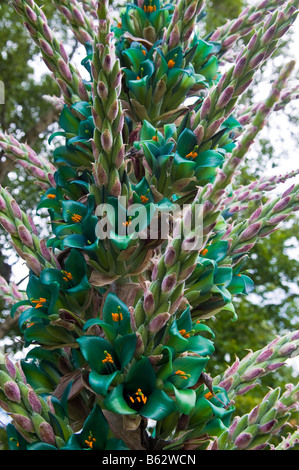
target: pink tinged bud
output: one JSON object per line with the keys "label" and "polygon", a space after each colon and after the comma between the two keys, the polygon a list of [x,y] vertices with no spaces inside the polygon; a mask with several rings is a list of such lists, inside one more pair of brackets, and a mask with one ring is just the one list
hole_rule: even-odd
{"label": "pink tinged bud", "polygon": [[115,166],[117,169],[120,168],[123,163],[125,155],[125,149],[123,145],[119,152],[116,158],[115,162]]}
{"label": "pink tinged bud", "polygon": [[99,96],[102,100],[106,100],[108,96],[108,90],[104,82],[100,81],[97,86],[97,92]]}
{"label": "pink tinged bud", "polygon": [[263,368],[252,368],[244,373],[242,377],[243,381],[244,382],[253,380],[257,378],[262,375],[265,371]]}
{"label": "pink tinged bud", "polygon": [[20,390],[18,386],[15,382],[11,381],[7,381],[3,386],[3,391],[8,399],[11,401],[19,403],[21,401],[21,397]]}
{"label": "pink tinged bud", "polygon": [[258,404],[257,406],[253,408],[251,412],[249,413],[248,418],[248,423],[250,424],[254,424],[256,421],[258,417],[260,409],[260,407]]}
{"label": "pink tinged bud", "polygon": [[27,397],[29,402],[31,406],[33,411],[39,414],[40,414],[42,410],[42,406],[39,399],[36,394],[32,389],[30,389]]}
{"label": "pink tinged bud", "polygon": [[150,324],[149,325],[149,332],[153,334],[154,334],[160,331],[167,322],[170,317],[170,314],[166,312],[159,314],[151,320]]}
{"label": "pink tinged bud", "polygon": [[27,246],[31,248],[35,247],[34,246],[34,244],[31,233],[30,232],[24,225],[22,225],[18,227],[18,233],[21,241]]}
{"label": "pink tinged bud", "polygon": [[39,436],[42,441],[51,445],[55,445],[55,435],[53,429],[50,424],[45,421],[39,425],[39,429],[38,430]]}
{"label": "pink tinged bud", "polygon": [[34,166],[29,166],[28,170],[32,173],[32,175],[36,177],[37,181],[38,180],[46,181],[47,179],[45,172],[41,169]]}
{"label": "pink tinged bud", "polygon": [[248,82],[236,89],[238,90],[235,91],[235,95],[238,96],[244,93],[244,92],[249,86],[252,82],[252,80],[251,78]]}
{"label": "pink tinged bud", "polygon": [[7,218],[0,216],[0,223],[3,227],[10,235],[14,235],[14,236],[18,234],[16,227],[10,222]]}
{"label": "pink tinged bud", "polygon": [[47,24],[48,23],[43,23],[42,27],[43,29],[43,35],[45,39],[49,42],[51,42],[53,38],[51,30]]}
{"label": "pink tinged bud", "polygon": [[43,39],[39,39],[39,43],[42,51],[44,52],[46,56],[51,58],[55,55],[54,54],[52,47],[49,44],[48,42]]}
{"label": "pink tinged bud", "polygon": [[0,210],[5,211],[6,209],[6,204],[2,196],[0,196]]}
{"label": "pink tinged bud", "polygon": [[233,421],[230,427],[229,426],[228,435],[229,439],[231,440],[235,431],[240,420],[240,418],[241,417],[237,416],[233,419]]}
{"label": "pink tinged bud", "polygon": [[164,293],[168,293],[172,291],[176,284],[177,278],[177,277],[176,273],[172,273],[164,278],[162,282],[161,289],[162,292]]}
{"label": "pink tinged bud", "polygon": [[229,30],[229,34],[230,32],[231,34],[237,32],[241,27],[244,21],[243,17],[239,18],[235,21],[234,22],[230,28]]}
{"label": "pink tinged bud", "polygon": [[272,371],[276,370],[281,367],[285,365],[287,363],[283,362],[279,362],[281,363],[276,363],[270,364],[266,367],[267,371]]}
{"label": "pink tinged bud", "polygon": [[106,152],[110,152],[112,148],[113,142],[112,135],[109,129],[105,129],[101,136],[101,141],[102,147]]}
{"label": "pink tinged bud", "polygon": [[59,58],[58,61],[58,68],[61,75],[68,83],[72,82],[72,74],[68,65],[62,58]]}
{"label": "pink tinged bud", "polygon": [[286,344],[280,348],[279,352],[279,356],[286,357],[287,357],[291,356],[293,352],[297,350],[298,346],[297,345],[293,343],[288,343],[290,344]]}
{"label": "pink tinged bud", "polygon": [[205,134],[205,138],[207,139],[213,136],[219,128],[226,118],[222,117],[210,124],[210,125],[207,129]]}
{"label": "pink tinged bud", "polygon": [[249,62],[249,69],[251,69],[251,70],[256,68],[264,58],[266,53],[262,52],[258,54]]}
{"label": "pink tinged bud", "polygon": [[46,245],[46,243],[44,239],[43,239],[41,240],[40,241],[40,250],[42,255],[45,260],[50,262],[51,260],[51,254]]}
{"label": "pink tinged bud", "polygon": [[269,433],[277,423],[277,420],[275,419],[273,419],[267,423],[264,424],[259,427],[259,431],[260,433],[265,434]]}
{"label": "pink tinged bud", "polygon": [[196,2],[193,2],[187,9],[184,15],[183,21],[188,22],[192,19],[196,11]]}
{"label": "pink tinged bud", "polygon": [[209,96],[207,96],[204,100],[201,108],[200,115],[201,120],[205,118],[209,113],[211,109],[211,100]]}
{"label": "pink tinged bud", "polygon": [[84,17],[83,16],[79,10],[75,7],[73,9],[73,14],[76,21],[78,25],[83,26],[85,25]]}
{"label": "pink tinged bud", "polygon": [[22,294],[18,291],[17,287],[13,282],[11,285],[12,289],[12,293],[15,298],[19,300],[22,300]]}
{"label": "pink tinged bud", "polygon": [[270,225],[276,225],[278,224],[284,220],[289,217],[289,214],[283,214],[275,216],[270,219],[269,219],[267,223]]}
{"label": "pink tinged bud", "polygon": [[107,116],[111,123],[112,122],[117,118],[119,108],[119,104],[118,100],[115,100],[110,107],[109,112],[108,110]]}
{"label": "pink tinged bud", "polygon": [[8,146],[8,149],[12,150],[11,151],[16,157],[23,158],[25,157],[25,151],[20,148],[16,146]]}
{"label": "pink tinged bud", "polygon": [[166,251],[164,257],[164,262],[166,267],[169,267],[173,265],[176,259],[176,252],[174,248],[175,247],[169,246]]}
{"label": "pink tinged bud", "polygon": [[262,13],[260,12],[256,12],[249,16],[250,17],[246,20],[250,23],[254,23],[260,19],[262,15]]}
{"label": "pink tinged bud", "polygon": [[257,358],[255,362],[258,363],[260,363],[266,361],[272,357],[274,351],[273,348],[269,348],[265,350],[261,352],[261,353]]}
{"label": "pink tinged bud", "polygon": [[16,375],[16,371],[15,367],[13,363],[8,357],[9,356],[5,355],[5,363],[6,369],[11,378],[13,378],[14,379]]}
{"label": "pink tinged bud", "polygon": [[273,38],[276,30],[276,25],[273,25],[265,32],[261,39],[261,43],[264,45],[269,44]]}
{"label": "pink tinged bud", "polygon": [[10,206],[15,217],[19,219],[20,220],[22,220],[22,214],[21,210],[18,205],[16,201],[14,199],[10,201]]}
{"label": "pink tinged bud", "polygon": [[240,450],[242,450],[246,448],[250,443],[252,439],[252,435],[249,433],[243,432],[236,438],[235,442],[235,446]]}
{"label": "pink tinged bud", "polygon": [[279,201],[275,204],[272,210],[274,213],[283,211],[288,205],[292,197],[288,196]]}
{"label": "pink tinged bud", "polygon": [[112,59],[110,55],[111,54],[107,54],[104,59],[103,64],[103,69],[106,73],[110,73],[112,69]]}
{"label": "pink tinged bud", "polygon": [[234,87],[232,86],[228,86],[221,94],[218,100],[217,104],[217,108],[220,109],[224,108],[230,101],[232,99],[234,92]]}
{"label": "pink tinged bud", "polygon": [[283,198],[289,195],[293,190],[295,186],[295,184],[294,184],[288,188],[282,195],[282,199]]}
{"label": "pink tinged bud", "polygon": [[261,227],[261,223],[257,222],[253,224],[252,224],[244,230],[241,234],[239,238],[240,241],[244,241],[250,239],[258,234],[259,231]]}
{"label": "pink tinged bud", "polygon": [[42,266],[38,260],[32,255],[31,254],[23,253],[23,255],[21,256],[26,262],[28,266],[35,274],[39,276],[42,270]]}
{"label": "pink tinged bud", "polygon": [[223,41],[222,46],[225,50],[227,48],[235,42],[239,37],[239,35],[238,34],[234,34]]}
{"label": "pink tinged bud", "polygon": [[37,21],[37,16],[34,12],[30,7],[26,5],[25,7],[25,11],[28,19],[33,23],[36,23]]}
{"label": "pink tinged bud", "polygon": [[295,340],[299,339],[299,331],[296,331],[292,336],[291,341],[295,341]]}
{"label": "pink tinged bud", "polygon": [[242,74],[246,65],[247,59],[245,56],[243,57],[241,57],[236,64],[236,65],[233,72],[233,78],[239,78]]}
{"label": "pink tinged bud", "polygon": [[233,375],[238,371],[240,362],[238,358],[237,358],[233,365],[226,370],[224,374],[224,377],[228,377]]}
{"label": "pink tinged bud", "polygon": [[149,291],[147,291],[144,296],[143,306],[144,310],[147,315],[151,315],[154,311],[155,305],[155,300],[153,294]]}
{"label": "pink tinged bud", "polygon": [[14,422],[18,424],[22,429],[28,432],[34,432],[34,429],[32,421],[27,417],[19,414],[16,414],[12,413],[11,416]]}
{"label": "pink tinged bud", "polygon": [[234,378],[231,376],[219,383],[219,386],[223,388],[228,392],[231,388],[234,382]]}

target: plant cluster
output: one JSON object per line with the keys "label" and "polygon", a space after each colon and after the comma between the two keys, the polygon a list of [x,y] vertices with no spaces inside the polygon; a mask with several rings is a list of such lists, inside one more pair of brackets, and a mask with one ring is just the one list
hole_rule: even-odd
{"label": "plant cluster", "polygon": [[[24,345],[31,348],[23,361],[14,364],[7,354],[0,357],[0,405],[13,419],[6,429],[10,449],[48,450],[71,449],[121,450],[126,449],[185,449],[234,450],[275,448],[271,439],[279,434],[298,407],[298,387],[289,385],[286,391],[271,390],[250,414],[235,418],[234,399],[252,389],[264,375],[276,369],[298,353],[299,331],[289,332],[261,350],[238,360],[218,378],[209,376],[209,360],[214,351],[212,319],[226,309],[237,322],[233,298],[253,292],[254,283],[248,274],[251,249],[299,208],[297,184],[254,208],[249,203],[263,197],[273,186],[273,180],[256,181],[247,187],[238,187],[235,178],[247,152],[272,110],[284,105],[286,83],[295,65],[291,60],[277,77],[265,102],[238,119],[238,100],[250,85],[257,70],[267,61],[297,16],[297,1],[279,2],[264,1],[242,13],[238,19],[202,38],[199,26],[204,17],[204,0],[179,0],[174,3],[157,0],[136,0],[121,7],[118,20],[113,20],[107,1],[54,0],[78,41],[87,49],[82,65],[90,76],[86,80],[70,62],[64,47],[49,26],[43,11],[33,0],[11,0],[61,90],[64,106],[59,118],[59,129],[48,142],[60,141],[53,151],[53,164],[8,134],[0,134],[0,147],[37,179],[42,193],[36,212],[47,211],[52,234],[47,241],[40,238],[38,228],[4,187],[0,193],[0,220],[19,256],[26,262],[30,272],[25,294],[1,280],[1,291],[12,306],[11,315],[17,318]],[[223,57],[230,47],[246,35],[247,41],[228,68]],[[163,214],[170,212],[169,229],[178,219],[179,235],[163,236]],[[279,443],[277,450],[293,447],[298,441],[297,430]],[[138,232],[144,236],[136,236],[137,215],[131,211],[135,203],[142,207],[142,217],[138,217]],[[98,235],[100,223],[112,226],[106,239]],[[183,209],[187,204],[188,210],[178,215],[173,206]],[[242,219],[244,204],[251,215]],[[201,227],[195,214],[201,206]],[[158,226],[154,237],[151,229],[154,220]],[[280,180],[296,175],[295,170]]]}

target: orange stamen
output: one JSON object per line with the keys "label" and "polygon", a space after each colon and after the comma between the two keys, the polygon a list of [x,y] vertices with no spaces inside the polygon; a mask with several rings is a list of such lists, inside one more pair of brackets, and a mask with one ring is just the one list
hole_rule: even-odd
{"label": "orange stamen", "polygon": [[204,256],[208,253],[208,249],[203,249],[205,250],[202,250],[200,254],[203,256]]}
{"label": "orange stamen", "polygon": [[189,152],[191,153],[187,154],[185,158],[190,158],[194,159],[199,155],[195,152]]}
{"label": "orange stamen", "polygon": [[167,64],[168,68],[172,69],[174,67],[175,63],[175,61],[174,61],[171,59],[170,59]]}
{"label": "orange stamen", "polygon": [[56,197],[56,195],[55,194],[51,194],[51,193],[47,195],[47,198],[50,199],[55,199]]}

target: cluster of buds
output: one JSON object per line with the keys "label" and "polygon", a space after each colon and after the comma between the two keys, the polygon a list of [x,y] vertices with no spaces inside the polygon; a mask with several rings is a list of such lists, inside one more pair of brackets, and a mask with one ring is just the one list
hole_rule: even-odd
{"label": "cluster of buds", "polygon": [[56,185],[54,175],[56,169],[46,158],[37,155],[35,151],[26,143],[21,143],[12,136],[0,131],[0,147],[3,151],[6,157],[10,158],[23,168],[24,168],[27,173],[35,178],[35,181],[44,191]]}
{"label": "cluster of buds", "polygon": [[284,183],[288,180],[298,175],[299,169],[284,174],[276,175],[269,177],[262,177],[258,180],[256,180],[247,185],[243,186],[239,186],[235,189],[234,189],[233,193],[221,201],[220,208],[230,214],[234,214],[239,212],[248,208],[248,204],[253,201],[260,201],[264,197],[266,192],[269,192],[275,189],[279,183]]}
{"label": "cluster of buds", "polygon": [[11,236],[12,244],[21,258],[25,260],[28,266],[38,276],[44,267],[58,267],[58,263],[52,252],[47,248],[45,240],[39,238],[37,229],[29,214],[25,214],[20,208],[16,201],[6,189],[0,187],[0,223],[6,231]]}
{"label": "cluster of buds", "polygon": [[232,224],[223,237],[223,239],[228,239],[230,243],[230,247],[228,251],[228,256],[240,253],[244,253],[252,249],[259,238],[264,238],[273,232],[278,229],[279,224],[289,217],[293,212],[299,210],[298,199],[298,185],[292,185],[281,196],[268,201],[264,206],[262,205],[255,209],[248,219],[240,222],[234,226]]}
{"label": "cluster of buds", "polygon": [[74,34],[77,39],[80,43],[84,45],[88,42],[92,42],[94,38],[95,34],[95,26],[94,22],[92,18],[88,18],[84,10],[84,6],[76,0],[66,0],[58,1],[54,0],[54,4],[66,19],[71,27]]}
{"label": "cluster of buds", "polygon": [[63,45],[55,36],[48,24],[47,19],[42,9],[32,0],[13,0],[12,3],[16,11],[23,17],[24,23],[31,37],[40,48],[44,62],[53,74],[62,92],[65,102],[70,105],[80,100],[89,101],[89,96],[79,72],[69,61],[68,55]]}
{"label": "cluster of buds", "polygon": [[269,15],[263,25],[254,34],[245,48],[239,55],[235,63],[228,71],[224,73],[216,87],[207,95],[203,102],[200,110],[195,114],[192,125],[198,136],[199,145],[204,141],[211,138],[217,132],[224,121],[232,112],[239,97],[248,87],[251,83],[256,72],[261,66],[272,54],[277,46],[277,42],[282,35],[287,31],[295,19],[298,13],[292,2],[288,2],[281,10],[277,10],[272,14]]}
{"label": "cluster of buds", "polygon": [[218,27],[209,40],[221,42],[221,48],[222,52],[228,51],[237,40],[250,34],[254,28],[256,29],[262,25],[268,12],[279,8],[284,2],[284,0],[263,0],[259,4],[249,7],[249,6],[242,11],[238,18],[228,21],[222,26]]}
{"label": "cluster of buds", "polygon": [[264,450],[270,447],[270,442],[271,438],[280,432],[288,423],[292,411],[298,411],[298,393],[299,386],[291,386],[286,386],[287,390],[282,394],[280,388],[269,391],[260,404],[255,407],[251,412],[241,417],[236,416],[228,430],[223,433],[217,442],[218,450]]}
{"label": "cluster of buds", "polygon": [[229,399],[233,399],[239,395],[243,395],[256,386],[259,378],[285,365],[285,361],[298,355],[299,349],[299,332],[295,331],[274,339],[271,343],[264,348],[255,352],[250,351],[242,360],[237,359],[224,373],[214,378],[213,385],[223,387],[227,391]]}
{"label": "cluster of buds", "polygon": [[164,37],[165,44],[163,50],[164,54],[170,50],[180,45],[184,49],[188,47],[189,39],[191,38],[194,28],[196,20],[202,9],[204,4],[204,0],[180,0],[176,6],[169,26],[165,32]]}
{"label": "cluster of buds", "polygon": [[124,195],[125,187],[121,182],[124,169],[124,146],[122,136],[122,130],[124,122],[124,116],[119,98],[121,87],[121,71],[119,61],[115,55],[115,47],[112,43],[113,35],[111,31],[111,22],[109,9],[107,0],[98,3],[98,12],[99,22],[98,35],[95,40],[94,47],[94,53],[92,66],[93,84],[93,102],[92,113],[95,125],[95,129],[93,143],[93,151],[95,160],[94,173],[95,180],[97,185],[106,187],[110,195],[117,197]]}
{"label": "cluster of buds", "polygon": [[279,75],[272,85],[271,90],[264,104],[258,106],[258,108],[254,110],[255,112],[253,121],[247,126],[246,130],[242,134],[241,138],[233,152],[233,157],[243,158],[257,135],[264,126],[267,118],[271,111],[275,109],[275,105],[278,103],[283,90],[295,66],[295,61],[292,60],[284,66]]}
{"label": "cluster of buds", "polygon": [[[199,235],[196,230],[198,222],[197,217],[201,215],[196,213],[197,200],[195,199],[188,212],[182,215],[180,226],[178,230],[181,230],[181,236],[175,237],[170,239],[164,253],[154,266],[152,272],[151,282],[145,293],[144,297],[138,301],[134,313],[137,330],[141,335],[144,343],[146,352],[150,354],[153,349],[155,335],[168,323],[168,329],[171,325],[170,319],[180,307],[185,305],[184,294],[184,288],[185,282],[191,275],[197,264],[198,250],[205,242],[207,237],[204,234],[199,240]],[[187,218],[190,225],[190,230],[188,234],[183,233],[183,228],[186,224]]]}
{"label": "cluster of buds", "polygon": [[65,442],[73,433],[69,425],[62,420],[57,415],[54,420],[58,420],[65,434],[64,439],[56,433],[51,416],[56,414],[52,403],[50,399],[46,401],[34,391],[32,387],[27,383],[26,378],[19,362],[14,364],[7,355],[0,354],[0,402],[1,408],[9,414],[15,427],[23,438],[29,443],[42,442],[59,448],[63,446]]}
{"label": "cluster of buds", "polygon": [[0,278],[0,287],[1,297],[8,305],[12,305],[17,302],[23,300],[25,300],[25,296],[24,293],[20,292],[18,289],[17,285],[14,283],[7,283],[7,282],[1,275]]}

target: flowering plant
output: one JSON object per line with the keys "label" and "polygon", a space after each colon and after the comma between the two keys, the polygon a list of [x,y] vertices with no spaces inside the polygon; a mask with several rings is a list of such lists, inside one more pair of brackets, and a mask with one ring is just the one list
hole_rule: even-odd
{"label": "flowering plant", "polygon": [[[50,145],[58,138],[64,142],[53,151],[53,164],[8,134],[0,134],[0,145],[7,156],[18,161],[36,179],[43,193],[36,211],[47,210],[52,231],[48,240],[40,239],[38,229],[5,188],[0,189],[0,222],[11,237],[11,243],[30,270],[25,294],[1,280],[2,289],[12,306],[11,315],[17,318],[29,354],[18,364],[6,355],[0,355],[0,405],[12,418],[6,429],[10,449],[47,450],[69,449],[124,450],[174,449],[226,450],[274,448],[273,440],[298,407],[298,387],[289,385],[283,394],[280,389],[271,390],[257,407],[241,418],[235,416],[234,398],[255,387],[260,377],[281,366],[287,358],[298,355],[299,331],[289,332],[261,350],[239,359],[218,378],[209,375],[209,360],[215,351],[211,318],[227,309],[237,321],[233,298],[253,292],[254,282],[248,275],[248,255],[258,241],[275,230],[281,222],[298,209],[298,184],[255,208],[248,206],[249,218],[242,218],[242,207],[254,195],[263,196],[272,184],[251,184],[246,188],[238,187],[234,176],[270,112],[278,105],[295,62],[287,63],[273,84],[267,100],[252,114],[237,120],[238,101],[297,16],[297,1],[279,2],[264,1],[206,37],[200,37],[197,26],[203,16],[204,0],[178,0],[174,4],[157,0],[135,0],[121,8],[118,22],[113,22],[107,1],[54,0],[78,41],[85,46],[86,56],[82,62],[90,77],[85,81],[69,60],[64,47],[49,26],[43,11],[33,0],[11,0],[61,90],[64,105],[59,120],[60,130],[50,137]],[[224,52],[246,34],[251,36],[230,67],[223,71]],[[294,445],[298,440],[297,430],[275,447],[280,450]]]}

